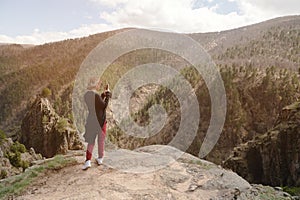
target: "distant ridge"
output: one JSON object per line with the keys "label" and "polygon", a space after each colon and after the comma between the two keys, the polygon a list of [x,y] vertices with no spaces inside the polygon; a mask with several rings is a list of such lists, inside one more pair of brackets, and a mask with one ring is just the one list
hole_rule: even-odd
{"label": "distant ridge", "polygon": [[24,44],[10,43],[0,43],[0,46],[11,45],[20,45],[24,48],[28,48],[36,46],[37,45],[31,44]]}
{"label": "distant ridge", "polygon": [[[54,97],[63,92],[72,82],[81,64],[90,51],[94,48],[102,41],[115,34],[133,28],[126,28],[117,30],[100,33],[76,39],[71,39],[39,45],[0,44],[0,129],[8,130],[16,125],[19,126],[19,122],[23,118],[27,102],[37,94],[44,87],[49,87],[53,92]],[[297,33],[300,29],[300,15],[277,18],[256,24],[230,30],[220,32],[187,34],[199,42],[210,54],[215,62],[219,65],[242,65],[251,63],[252,66],[258,67],[274,65],[280,67],[295,68],[299,67],[299,51],[297,54],[297,46],[293,46],[294,50],[290,51],[292,43],[288,40],[295,40],[291,37],[297,37]],[[297,31],[292,35],[286,35],[287,41],[281,41],[277,36],[281,33],[286,34],[289,30]],[[277,51],[267,51],[269,49]]]}

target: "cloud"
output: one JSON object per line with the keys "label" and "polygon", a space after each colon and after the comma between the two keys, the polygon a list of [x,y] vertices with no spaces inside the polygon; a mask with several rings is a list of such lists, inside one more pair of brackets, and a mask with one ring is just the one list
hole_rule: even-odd
{"label": "cloud", "polygon": [[93,16],[89,15],[84,16],[85,19],[93,19]]}
{"label": "cloud", "polygon": [[98,3],[99,4],[103,6],[111,7],[112,8],[118,6],[120,4],[124,4],[128,2],[130,0],[90,0],[90,2]]}
{"label": "cloud", "polygon": [[[198,32],[220,31],[239,27],[263,21],[272,18],[285,15],[300,14],[300,0],[221,0],[139,0],[86,0],[98,5],[101,9],[106,8],[104,12],[99,13],[99,20],[104,21],[102,24],[96,24],[82,25],[78,28],[67,32],[44,32],[41,30],[34,31],[31,35],[24,36],[10,37],[4,35],[0,35],[0,42],[30,43],[37,44],[62,40],[68,38],[73,38],[85,36],[96,33],[124,27],[129,27],[152,28],[160,30],[168,30],[185,33]],[[224,6],[229,7],[235,5],[233,12],[222,13],[218,12]]]}
{"label": "cloud", "polygon": [[274,16],[281,15],[279,16],[286,15],[299,14],[300,12],[300,1],[298,0],[232,0],[236,2],[240,5],[240,8],[247,12],[249,12],[244,14],[249,14],[254,11],[259,12],[263,14],[264,13],[270,16]]}
{"label": "cloud", "polygon": [[87,25],[81,25],[79,28],[71,30],[67,32],[43,32],[37,28],[32,31],[34,32],[30,35],[25,35],[13,37],[11,37],[4,35],[0,35],[0,43],[9,43],[30,44],[41,44],[51,42],[60,41],[66,39],[77,38],[86,36],[97,33],[111,30],[119,28],[120,27],[110,26],[106,24],[91,24]]}
{"label": "cloud", "polygon": [[[100,17],[109,23],[122,27],[126,26],[133,27],[154,28],[171,30],[179,32],[198,32],[222,30],[235,27],[244,22],[244,19],[235,12],[230,13],[226,15],[219,14],[216,12],[217,4],[213,7],[202,7],[194,9],[195,0],[142,0],[144,1],[136,0],[127,0],[125,4],[124,2],[118,4],[119,0],[114,3],[118,7],[112,12],[104,12],[100,14]],[[107,0],[98,0],[98,3],[100,3]],[[110,1],[111,4],[114,1]]]}
{"label": "cloud", "polygon": [[[113,11],[101,13],[100,17],[110,24],[113,24],[121,27],[128,26],[132,27],[154,28],[171,30],[179,32],[200,32],[217,31],[229,29],[247,25],[263,21],[272,18],[289,14],[300,14],[300,5],[299,0],[227,0],[225,1],[211,0],[144,0],[91,0],[105,6],[112,5],[116,7]],[[223,8],[219,6],[225,3],[236,3],[238,10],[226,14],[217,12]],[[195,9],[196,4],[201,6]]]}

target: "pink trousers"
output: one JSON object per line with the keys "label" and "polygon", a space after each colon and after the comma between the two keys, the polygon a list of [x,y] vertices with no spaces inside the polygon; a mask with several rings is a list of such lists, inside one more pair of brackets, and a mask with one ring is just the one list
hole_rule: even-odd
{"label": "pink trousers", "polygon": [[[98,137],[98,156],[99,158],[103,158],[104,154],[105,137],[106,135],[106,124],[105,122],[102,128],[102,131],[99,132]],[[91,160],[92,156],[93,149],[95,144],[94,143],[92,144],[88,144],[86,154],[86,160]]]}

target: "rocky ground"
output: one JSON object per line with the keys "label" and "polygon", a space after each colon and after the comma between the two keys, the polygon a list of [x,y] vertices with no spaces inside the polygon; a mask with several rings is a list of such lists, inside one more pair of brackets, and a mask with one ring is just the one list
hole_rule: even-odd
{"label": "rocky ground", "polygon": [[[73,166],[67,167],[57,171],[48,172],[45,176],[41,177],[20,196],[15,199],[100,199],[181,199],[201,199],[206,200],[210,199],[214,200],[229,199],[291,199],[290,196],[282,191],[260,185],[251,185],[242,178],[233,172],[224,169],[214,164],[197,158],[188,154],[184,154],[167,167],[154,171],[146,173],[131,173],[109,167],[113,158],[109,157],[109,151],[103,165],[98,166],[94,162],[91,168],[86,171],[81,170],[82,161],[84,160],[83,154],[76,157],[78,164]],[[152,149],[158,147],[151,147],[151,151],[146,152],[151,154]]]}

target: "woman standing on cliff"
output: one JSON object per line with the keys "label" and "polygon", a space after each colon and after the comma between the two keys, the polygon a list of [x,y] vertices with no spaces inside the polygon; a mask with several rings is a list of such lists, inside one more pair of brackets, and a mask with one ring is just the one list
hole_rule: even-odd
{"label": "woman standing on cliff", "polygon": [[106,133],[106,108],[108,104],[111,93],[107,84],[104,92],[100,96],[98,92],[102,86],[101,81],[94,78],[95,79],[91,79],[88,87],[88,91],[85,93],[84,98],[89,111],[85,127],[85,132],[84,136],[85,140],[88,144],[86,154],[86,160],[82,168],[84,170],[85,170],[91,167],[91,161],[93,149],[95,144],[95,140],[98,134],[98,157],[96,160],[99,166],[103,162],[104,150],[104,145]]}

